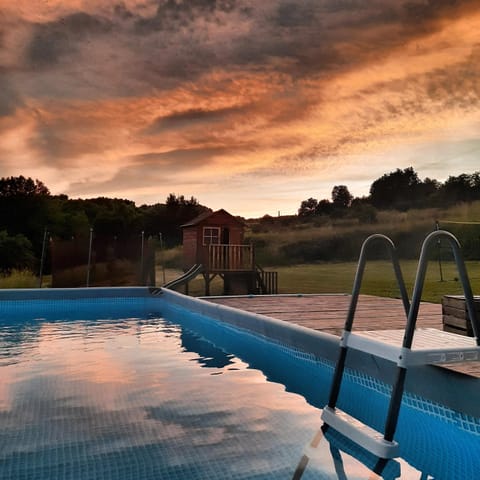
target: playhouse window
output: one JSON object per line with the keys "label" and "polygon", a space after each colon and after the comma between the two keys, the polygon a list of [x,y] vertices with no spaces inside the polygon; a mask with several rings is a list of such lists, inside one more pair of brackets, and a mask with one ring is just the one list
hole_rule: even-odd
{"label": "playhouse window", "polygon": [[220,228],[218,227],[204,227],[203,230],[203,245],[215,244],[219,244],[220,242]]}

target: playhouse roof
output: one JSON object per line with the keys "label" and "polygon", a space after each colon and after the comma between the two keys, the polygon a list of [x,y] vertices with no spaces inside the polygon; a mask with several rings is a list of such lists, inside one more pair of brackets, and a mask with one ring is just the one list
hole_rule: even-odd
{"label": "playhouse roof", "polygon": [[181,225],[182,228],[195,226],[200,224],[204,221],[212,216],[215,216],[220,214],[225,215],[229,217],[234,221],[243,226],[243,222],[238,219],[223,209],[221,209],[214,212],[212,211],[208,211],[201,214],[185,224]]}

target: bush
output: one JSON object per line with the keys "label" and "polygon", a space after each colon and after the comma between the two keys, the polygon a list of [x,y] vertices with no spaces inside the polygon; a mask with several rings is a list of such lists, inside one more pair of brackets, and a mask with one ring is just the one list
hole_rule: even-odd
{"label": "bush", "polygon": [[35,261],[35,257],[32,248],[32,244],[24,235],[18,234],[14,236],[11,236],[4,230],[0,232],[0,271],[4,274],[9,274],[14,270],[30,270],[33,268]]}

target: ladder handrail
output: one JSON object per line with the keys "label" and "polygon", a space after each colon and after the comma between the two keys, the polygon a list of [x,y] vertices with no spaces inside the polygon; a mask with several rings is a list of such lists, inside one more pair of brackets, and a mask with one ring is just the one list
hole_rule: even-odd
{"label": "ladder handrail", "polygon": [[329,408],[335,408],[338,397],[346,359],[347,352],[347,348],[343,342],[345,336],[345,332],[351,332],[353,321],[360,292],[366,260],[367,247],[375,240],[381,240],[385,241],[389,249],[397,281],[404,307],[406,316],[408,316],[410,305],[402,274],[396,253],[396,249],[392,240],[388,237],[382,234],[373,234],[366,238],[362,245],[359,257],[348,314],[345,322],[344,329],[340,345],[340,350],[332,381],[328,404]]}
{"label": "ladder handrail", "polygon": [[[406,349],[411,349],[425,279],[428,261],[428,251],[431,244],[440,238],[445,238],[450,243],[462,286],[473,331],[476,338],[476,344],[480,346],[480,341],[479,334],[480,330],[477,316],[474,304],[473,295],[462,254],[459,242],[454,235],[449,232],[442,230],[436,230],[429,234],[423,242],[416,275],[410,311],[409,310],[402,347]],[[406,367],[398,367],[397,372],[397,378],[393,388],[390,400],[384,432],[385,432],[384,438],[388,441],[392,441],[396,428],[403,394],[406,371]]]}
{"label": "ladder handrail", "polygon": [[[389,238],[379,234],[372,235],[365,240],[362,246],[349,310],[340,344],[340,350],[332,381],[328,403],[321,417],[337,422],[338,417],[333,416],[339,393],[345,365],[350,336],[365,265],[365,253],[367,245],[373,240],[380,238],[386,241],[389,246],[407,318],[402,345],[402,349],[411,350],[427,268],[429,248],[434,241],[445,238],[451,246],[462,286],[469,316],[477,346],[480,346],[480,326],[475,306],[472,290],[461,251],[460,243],[452,233],[442,230],[436,230],[428,235],[423,242],[416,274],[411,304],[409,303],[400,269],[396,257],[394,244]],[[396,379],[393,385],[384,430],[383,440],[393,445],[395,443],[393,439],[396,430],[406,378],[407,364],[398,362]],[[329,414],[326,418],[325,411]],[[398,358],[402,358],[403,354]]]}
{"label": "ladder handrail", "polygon": [[368,237],[364,241],[361,248],[353,286],[351,300],[344,328],[345,331],[351,331],[354,317],[362,283],[366,260],[367,247],[375,240],[382,240],[386,242],[391,258],[397,282],[405,312],[405,315],[408,316],[410,309],[410,304],[399,262],[396,253],[396,248],[392,240],[388,237],[382,234],[373,234]]}
{"label": "ladder handrail", "polygon": [[431,243],[440,238],[445,238],[449,242],[453,252],[455,261],[464,293],[467,308],[475,337],[477,345],[480,345],[480,325],[474,303],[473,295],[470,283],[461,251],[460,243],[454,235],[447,231],[443,230],[436,230],[429,234],[425,239],[422,245],[412,297],[411,307],[408,316],[406,329],[403,344],[403,348],[411,348],[424,284],[428,261],[428,251]]}

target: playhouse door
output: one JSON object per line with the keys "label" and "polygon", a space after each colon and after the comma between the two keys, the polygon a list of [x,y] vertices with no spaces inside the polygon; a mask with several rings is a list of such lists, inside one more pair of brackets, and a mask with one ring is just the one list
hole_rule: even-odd
{"label": "playhouse door", "polygon": [[230,233],[229,228],[223,228],[222,230],[222,234],[221,243],[225,245],[228,245],[229,243]]}
{"label": "playhouse door", "polygon": [[223,263],[222,267],[225,271],[230,269],[229,253],[229,247],[227,246],[229,243],[229,239],[230,235],[229,228],[222,228],[222,232],[221,243],[225,246],[221,247],[223,248],[223,253],[222,255],[223,259]]}

